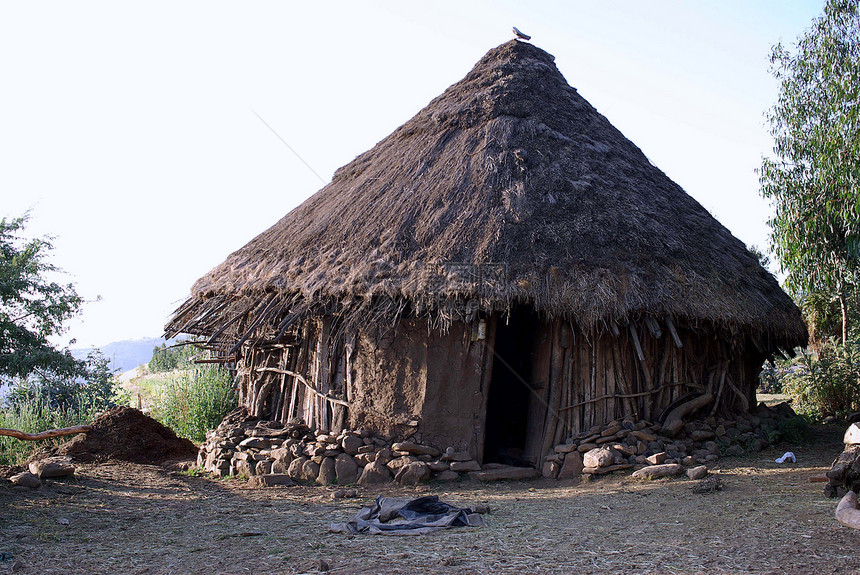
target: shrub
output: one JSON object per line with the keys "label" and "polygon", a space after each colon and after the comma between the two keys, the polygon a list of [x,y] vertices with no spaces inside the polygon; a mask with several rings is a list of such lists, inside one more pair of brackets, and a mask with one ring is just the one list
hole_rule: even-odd
{"label": "shrub", "polygon": [[856,339],[849,339],[844,346],[832,338],[823,342],[816,353],[804,349],[796,359],[799,368],[784,379],[784,391],[793,397],[792,405],[795,410],[806,415],[815,422],[831,415],[840,418],[860,409],[860,342]]}
{"label": "shrub", "polygon": [[203,441],[208,430],[217,426],[226,414],[236,407],[237,401],[229,371],[220,366],[206,365],[172,374],[165,378],[154,391],[155,399],[153,410],[153,417],[172,429],[179,435],[198,443]]}

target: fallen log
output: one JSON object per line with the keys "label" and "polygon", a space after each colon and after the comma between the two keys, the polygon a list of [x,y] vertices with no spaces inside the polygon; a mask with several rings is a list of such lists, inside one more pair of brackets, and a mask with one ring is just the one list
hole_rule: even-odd
{"label": "fallen log", "polygon": [[858,497],[855,492],[849,491],[840,501],[837,506],[835,514],[836,518],[841,524],[854,529],[860,529],[860,509],[858,509]]}
{"label": "fallen log", "polygon": [[88,424],[66,428],[48,430],[38,433],[27,433],[12,429],[0,428],[0,436],[10,436],[20,440],[29,441],[34,441],[81,433],[86,433],[94,428]]}
{"label": "fallen log", "polygon": [[664,424],[661,429],[661,433],[671,437],[677,434],[683,428],[684,424],[683,418],[688,414],[710,403],[715,398],[709,389],[707,392],[702,395],[680,405],[669,413]]}

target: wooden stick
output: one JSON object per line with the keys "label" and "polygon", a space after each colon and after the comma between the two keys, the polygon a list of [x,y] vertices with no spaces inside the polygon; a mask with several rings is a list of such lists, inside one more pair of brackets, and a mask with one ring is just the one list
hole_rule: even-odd
{"label": "wooden stick", "polygon": [[662,332],[656,319],[650,316],[645,316],[645,323],[653,337],[656,339],[662,338]]}
{"label": "wooden stick", "polygon": [[86,433],[94,428],[89,425],[82,425],[65,428],[48,430],[37,433],[27,433],[12,429],[0,428],[0,436],[10,436],[20,440],[29,441],[34,441],[81,433]]}
{"label": "wooden stick", "polygon": [[[574,404],[559,408],[559,411],[576,408],[584,405],[601,401],[606,399],[629,398],[643,397],[661,392],[661,389],[654,389],[648,391],[636,393],[606,395],[579,402]],[[687,382],[680,382],[678,383],[668,384],[663,387],[688,386],[700,388],[703,386]]]}
{"label": "wooden stick", "polygon": [[631,321],[629,324],[629,329],[634,345],[638,358],[641,362],[645,361],[643,350],[640,343],[637,330],[634,323]]}
{"label": "wooden stick", "polygon": [[749,401],[739,388],[733,383],[732,378],[728,375],[726,375],[725,378],[726,383],[737,395],[742,405],[743,412],[749,411]]}
{"label": "wooden stick", "polygon": [[683,344],[678,334],[670,316],[667,315],[665,318],[665,322],[675,344],[678,349],[682,348]]}
{"label": "wooden stick", "polygon": [[254,370],[258,372],[271,372],[284,374],[292,377],[304,384],[311,392],[320,398],[329,401],[329,402],[349,407],[348,402],[339,399],[333,398],[318,391],[301,375],[292,371],[278,368],[268,367],[261,367]]}

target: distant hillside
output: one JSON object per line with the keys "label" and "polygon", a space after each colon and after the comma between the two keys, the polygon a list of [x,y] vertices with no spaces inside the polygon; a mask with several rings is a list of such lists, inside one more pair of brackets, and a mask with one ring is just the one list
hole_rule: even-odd
{"label": "distant hillside", "polygon": [[[142,338],[142,339],[113,342],[99,348],[102,352],[111,362],[111,369],[125,372],[150,361],[154,348],[166,342],[170,345],[175,340],[165,340],[161,338]],[[70,350],[73,356],[79,359],[85,359],[93,348],[77,348]]]}

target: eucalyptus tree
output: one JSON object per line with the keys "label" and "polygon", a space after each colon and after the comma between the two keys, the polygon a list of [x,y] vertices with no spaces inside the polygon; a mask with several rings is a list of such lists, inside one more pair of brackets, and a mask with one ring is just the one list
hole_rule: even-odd
{"label": "eucalyptus tree", "polygon": [[775,213],[770,222],[772,247],[786,275],[787,287],[798,297],[824,294],[839,301],[842,318],[842,342],[848,338],[848,294],[855,289],[860,269],[860,13],[857,0],[827,0],[824,11],[801,36],[793,51],[777,44],[773,49],[771,59],[773,74],[780,83],[779,99],[767,116],[774,141],[774,156],[763,159],[760,173],[762,195],[772,201]]}

